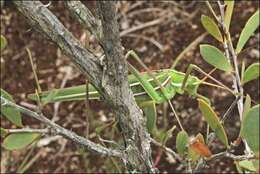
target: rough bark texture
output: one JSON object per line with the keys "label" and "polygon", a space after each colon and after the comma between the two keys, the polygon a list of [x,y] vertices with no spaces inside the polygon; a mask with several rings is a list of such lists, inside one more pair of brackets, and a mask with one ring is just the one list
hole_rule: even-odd
{"label": "rough bark texture", "polygon": [[126,146],[125,152],[121,159],[124,161],[129,171],[144,172],[154,172],[151,156],[150,140],[150,136],[147,132],[142,112],[137,105],[135,101],[132,93],[129,87],[127,77],[128,73],[126,60],[124,58],[122,47],[120,40],[119,30],[116,15],[115,2],[111,1],[98,1],[97,4],[103,33],[101,34],[100,43],[105,53],[104,66],[100,64],[97,58],[89,51],[83,47],[80,43],[61,23],[40,1],[14,1],[18,9],[28,20],[31,25],[43,34],[49,38],[61,48],[63,52],[69,56],[72,60],[88,78],[90,82],[94,85],[103,97],[106,103],[110,105],[115,113],[122,131]]}
{"label": "rough bark texture", "polygon": [[14,1],[19,11],[25,16],[32,27],[35,28],[45,36],[50,39],[60,47],[62,51],[70,57],[73,62],[93,83],[98,90],[101,85],[102,68],[98,63],[98,59],[89,51],[83,47],[80,43],[64,26],[57,18],[57,17],[52,14],[52,12],[47,9],[41,2],[37,1]]}
{"label": "rough bark texture", "polygon": [[103,84],[105,89],[109,94],[112,100],[113,105],[116,106],[114,110],[119,121],[122,132],[126,141],[126,152],[131,162],[128,164],[131,170],[138,169],[141,171],[147,171],[147,169],[152,169],[150,146],[149,135],[146,130],[145,122],[141,111],[137,105],[135,101],[132,93],[129,87],[127,77],[128,73],[127,68],[127,63],[124,57],[123,52],[122,46],[120,40],[119,29],[117,21],[116,12],[114,2],[110,1],[98,1],[97,3],[100,17],[102,24],[103,37],[101,41],[101,44],[106,56],[105,63],[105,71],[103,80]]}
{"label": "rough bark texture", "polygon": [[70,14],[86,29],[90,31],[99,41],[102,36],[100,35],[102,34],[100,21],[95,18],[95,16],[93,16],[90,10],[83,4],[79,1],[66,1],[66,4],[69,10],[70,10]]}

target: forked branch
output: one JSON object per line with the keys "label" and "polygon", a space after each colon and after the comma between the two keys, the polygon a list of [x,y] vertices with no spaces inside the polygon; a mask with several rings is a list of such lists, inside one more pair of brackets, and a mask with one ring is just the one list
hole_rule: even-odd
{"label": "forked branch", "polygon": [[101,85],[102,69],[97,58],[89,51],[83,47],[80,43],[64,26],[51,11],[47,8],[39,1],[13,1],[17,8],[27,19],[33,28],[37,28],[37,30],[50,39],[60,47],[62,51],[70,57],[74,64],[78,66],[80,70],[84,73],[99,91]]}
{"label": "forked branch", "polygon": [[[93,142],[85,138],[78,135],[72,131],[68,130],[53,122],[46,117],[42,114],[39,114],[24,107],[18,105],[8,100],[1,96],[1,105],[3,105],[14,108],[18,111],[22,113],[26,116],[29,116],[40,121],[49,127],[54,134],[57,134],[69,139],[78,144],[83,146],[91,151],[104,155],[109,156],[113,156],[123,158],[123,154],[121,151],[107,148]],[[29,132],[30,130],[31,129],[26,129],[28,130],[23,130]],[[39,132],[43,131],[42,129],[41,131],[37,131]],[[31,132],[33,131],[32,129]],[[43,130],[46,131],[48,130]]]}

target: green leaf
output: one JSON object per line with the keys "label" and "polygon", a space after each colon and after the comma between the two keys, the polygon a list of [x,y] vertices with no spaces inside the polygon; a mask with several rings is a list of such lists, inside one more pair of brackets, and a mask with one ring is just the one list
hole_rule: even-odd
{"label": "green leaf", "polygon": [[259,77],[260,65],[259,63],[254,63],[252,64],[245,70],[242,81],[242,84],[244,84],[250,81],[258,78]]}
{"label": "green leaf", "polygon": [[1,137],[3,138],[8,134],[8,130],[1,127],[0,129],[1,133]]}
{"label": "green leaf", "polygon": [[146,116],[146,125],[149,132],[150,133],[152,133],[154,129],[155,127],[156,129],[156,123],[157,115],[155,103],[154,101],[147,101],[149,102],[145,102],[141,104],[140,103],[140,107],[141,107],[143,111],[145,116]]}
{"label": "green leaf", "polygon": [[218,27],[214,21],[214,19],[213,21],[210,17],[203,15],[201,17],[201,22],[203,26],[209,34],[210,34],[216,39],[221,42],[223,42],[223,38],[221,33]]}
{"label": "green leaf", "polygon": [[[14,108],[9,106],[1,105],[1,113],[10,121],[16,125],[21,127],[23,126],[22,121],[21,115],[20,112],[19,112]],[[3,97],[8,100],[12,102],[15,102],[10,94],[8,93],[2,89],[0,89],[1,95]]]}
{"label": "green leaf", "polygon": [[2,35],[1,34],[0,46],[0,50],[2,50],[6,47],[7,43],[7,42],[6,38]]}
{"label": "green leaf", "polygon": [[186,148],[187,150],[187,146],[189,139],[189,137],[187,133],[183,130],[184,131],[181,131],[177,134],[176,143],[177,152],[181,155],[183,156],[185,152]]}
{"label": "green leaf", "polygon": [[200,52],[204,60],[208,63],[221,70],[228,72],[232,71],[232,67],[227,57],[217,48],[213,46],[206,44],[201,44],[200,47]]}
{"label": "green leaf", "polygon": [[220,121],[217,115],[214,111],[204,100],[198,99],[199,103],[199,107],[202,114],[212,130],[216,133],[217,137],[228,147],[228,141],[226,133],[224,129],[224,128],[220,122]]}
{"label": "green leaf", "polygon": [[259,10],[257,10],[249,19],[246,24],[241,33],[236,47],[236,53],[238,54],[243,48],[246,43],[250,37],[255,31],[258,28],[259,24],[259,18],[260,18],[259,14]]}
{"label": "green leaf", "polygon": [[251,107],[251,97],[247,94],[244,105],[243,112],[242,117],[243,115],[243,121],[245,117],[245,116],[248,112]]}
{"label": "green leaf", "polygon": [[260,149],[260,144],[259,133],[260,129],[259,128],[260,121],[259,108],[260,110],[259,104],[249,109],[249,110],[245,116],[242,123],[241,128],[241,137],[245,139],[247,142],[249,146],[255,153],[259,153]]}
{"label": "green leaf", "polygon": [[256,172],[256,169],[252,161],[246,160],[241,160],[243,161],[239,161],[239,163],[238,163],[240,167],[248,171],[255,172]]}
{"label": "green leaf", "polygon": [[10,150],[18,150],[23,148],[32,143],[40,134],[36,133],[15,133],[10,135],[5,138],[2,145],[5,149]]}
{"label": "green leaf", "polygon": [[225,0],[226,9],[224,18],[224,22],[227,30],[229,30],[230,26],[230,24],[232,16],[234,5],[235,1],[233,0]]}

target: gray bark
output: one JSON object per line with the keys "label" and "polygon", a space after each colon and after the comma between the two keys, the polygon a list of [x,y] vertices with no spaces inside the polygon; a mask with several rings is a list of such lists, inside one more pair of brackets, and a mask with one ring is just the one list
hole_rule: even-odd
{"label": "gray bark", "polygon": [[60,47],[63,52],[69,56],[74,64],[78,66],[81,71],[86,75],[88,79],[96,88],[100,93],[104,100],[113,110],[119,122],[126,145],[125,150],[125,154],[121,157],[130,172],[154,172],[151,156],[150,136],[147,132],[144,118],[142,112],[137,105],[135,101],[132,93],[129,87],[127,77],[128,73],[126,60],[124,58],[122,47],[120,40],[119,29],[116,17],[115,1],[98,1],[97,4],[102,29],[96,32],[97,33],[102,32],[100,39],[100,43],[105,53],[105,57],[104,66],[100,64],[97,58],[89,51],[83,47],[80,43],[61,23],[40,1],[14,1],[17,8],[27,19],[33,28],[37,28],[38,31],[49,38]]}

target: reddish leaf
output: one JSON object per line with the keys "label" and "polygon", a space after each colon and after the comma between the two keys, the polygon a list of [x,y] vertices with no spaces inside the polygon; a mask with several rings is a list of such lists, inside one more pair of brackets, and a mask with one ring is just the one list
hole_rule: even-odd
{"label": "reddish leaf", "polygon": [[190,148],[193,148],[191,149],[200,155],[204,157],[208,157],[212,156],[212,154],[207,145],[200,141],[202,140],[198,137],[196,137],[191,141],[190,146]]}

